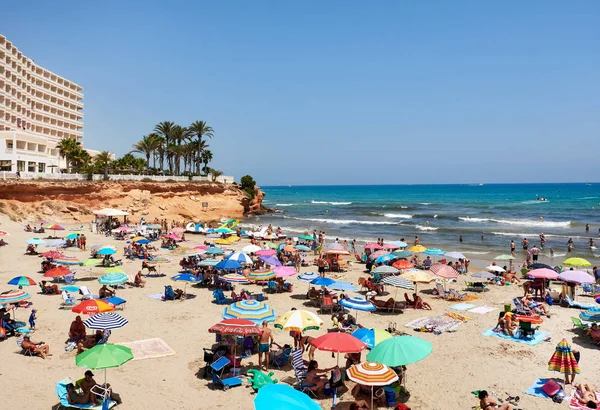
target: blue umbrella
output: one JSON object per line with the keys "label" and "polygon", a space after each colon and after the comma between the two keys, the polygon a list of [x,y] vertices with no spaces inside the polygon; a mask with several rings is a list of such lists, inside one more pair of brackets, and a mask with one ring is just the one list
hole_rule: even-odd
{"label": "blue umbrella", "polygon": [[350,309],[361,311],[375,311],[376,307],[372,303],[367,300],[363,298],[355,297],[347,298],[340,301],[339,304]]}
{"label": "blue umbrella", "polygon": [[273,256],[260,256],[259,259],[270,265],[275,266],[282,266],[281,262],[275,257]]}
{"label": "blue umbrella", "polygon": [[403,248],[407,247],[407,244],[405,242],[399,241],[392,241],[391,243],[399,247],[399,248]]}
{"label": "blue umbrella", "polygon": [[429,248],[424,252],[423,252],[424,254],[434,256],[440,256],[444,255],[444,251],[438,248]]}
{"label": "blue umbrella", "polygon": [[222,248],[210,246],[206,251],[206,254],[213,255],[219,255],[224,254],[224,252]]}
{"label": "blue umbrella", "polygon": [[310,248],[304,245],[297,245],[293,247],[296,249],[302,251],[310,251]]}
{"label": "blue umbrella", "polygon": [[218,260],[214,259],[206,259],[202,261],[197,265],[204,267],[212,267],[218,264],[219,262]]}
{"label": "blue umbrella", "polygon": [[116,250],[111,248],[102,248],[96,253],[99,255],[111,255],[116,253]]}
{"label": "blue umbrella", "polygon": [[33,238],[26,241],[27,244],[31,244],[36,245],[43,244],[47,243],[42,239],[38,238]]}
{"label": "blue umbrella", "polygon": [[299,275],[298,274],[298,279],[303,281],[310,282],[320,277],[321,276],[317,273],[313,272],[307,272]]}
{"label": "blue umbrella", "polygon": [[88,319],[84,321],[85,326],[91,329],[104,330],[112,330],[121,328],[128,324],[128,320],[117,314],[113,312],[106,312],[102,313],[99,313],[92,316]]}
{"label": "blue umbrella", "polygon": [[107,285],[115,285],[124,283],[128,281],[129,279],[127,275],[123,273],[107,273],[99,278],[98,280],[100,284]]}
{"label": "blue umbrella", "polygon": [[200,282],[200,279],[194,275],[185,273],[181,273],[183,274],[178,274],[171,277],[171,279],[175,280],[176,281],[195,282]]}
{"label": "blue umbrella", "polygon": [[254,406],[256,410],[321,410],[321,406],[317,402],[312,400],[307,394],[301,392],[286,384],[268,384],[259,389],[254,401]]}
{"label": "blue umbrella", "polygon": [[149,244],[151,241],[148,239],[141,239],[137,241],[134,243],[142,245],[145,244]]}
{"label": "blue umbrella", "polygon": [[336,281],[334,280],[329,278],[325,278],[319,277],[309,282],[311,283],[311,284],[319,286],[328,286],[334,283]]}
{"label": "blue umbrella", "polygon": [[351,283],[342,281],[336,281],[332,284],[327,286],[329,288],[334,290],[349,291],[358,291],[357,287]]}
{"label": "blue umbrella", "polygon": [[63,286],[59,289],[72,293],[76,293],[79,292],[79,288],[76,286],[70,285],[66,285],[68,286]]}
{"label": "blue umbrella", "polygon": [[397,258],[397,257],[391,254],[385,254],[387,255],[383,255],[376,259],[376,263],[378,264],[381,263],[385,263]]}
{"label": "blue umbrella", "polygon": [[242,268],[242,265],[238,262],[234,260],[229,259],[225,259],[214,265],[215,269],[232,270],[236,270]]}

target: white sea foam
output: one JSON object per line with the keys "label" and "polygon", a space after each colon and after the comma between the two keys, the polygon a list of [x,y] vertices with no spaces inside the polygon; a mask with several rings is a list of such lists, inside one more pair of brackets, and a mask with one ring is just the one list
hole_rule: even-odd
{"label": "white sea foam", "polygon": [[419,225],[415,225],[415,227],[417,230],[424,231],[436,231],[440,228],[435,227],[431,227]]}
{"label": "white sea foam", "polygon": [[413,215],[407,214],[390,213],[386,213],[382,216],[389,218],[412,219]]}
{"label": "white sea foam", "polygon": [[423,202],[425,203],[420,203],[420,205],[426,205],[424,206],[430,205],[433,203]]}
{"label": "white sea foam", "polygon": [[488,254],[491,252],[483,251],[466,251],[462,253],[466,253],[464,254],[482,255]]}
{"label": "white sea foam", "polygon": [[529,200],[521,202],[521,204],[537,204],[548,203],[552,201],[545,199],[547,200]]}
{"label": "white sea foam", "polygon": [[465,222],[479,223],[486,222],[490,222],[507,225],[528,226],[534,227],[559,228],[567,228],[571,225],[571,221],[554,221],[534,220],[512,219],[479,218],[475,218],[459,217],[458,220]]}
{"label": "white sea foam", "polygon": [[347,219],[337,219],[315,218],[309,218],[287,217],[283,216],[286,218],[305,221],[326,223],[333,224],[346,225],[350,224],[373,225],[398,225],[394,222],[376,221],[357,220]]}
{"label": "white sea foam", "polygon": [[297,205],[298,204],[288,203],[284,203],[280,204],[275,204],[275,206],[284,207],[288,207]]}
{"label": "white sea foam", "polygon": [[312,200],[311,202],[312,204],[316,204],[323,205],[323,204],[330,205],[349,205],[353,203],[351,202],[334,202],[322,201],[318,201]]}

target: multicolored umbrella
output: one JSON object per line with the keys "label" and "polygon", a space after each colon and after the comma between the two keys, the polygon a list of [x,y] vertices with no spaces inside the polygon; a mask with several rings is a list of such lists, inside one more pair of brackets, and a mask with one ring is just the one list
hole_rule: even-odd
{"label": "multicolored umbrella", "polygon": [[318,330],[324,323],[317,315],[309,311],[303,310],[294,310],[287,312],[278,318],[275,322],[274,327],[287,331],[291,331],[304,332],[308,330]]}
{"label": "multicolored umbrella", "polygon": [[548,363],[548,370],[559,372],[559,373],[569,375],[579,374],[580,370],[576,359],[575,358],[571,346],[564,337],[557,345],[555,351],[550,359]]}
{"label": "multicolored umbrella", "polygon": [[558,279],[569,282],[581,284],[590,284],[595,283],[595,278],[586,272],[577,270],[569,270],[561,272],[559,276],[558,274]]}
{"label": "multicolored umbrella", "polygon": [[94,314],[113,311],[115,307],[114,305],[106,302],[99,299],[93,299],[89,300],[85,300],[72,308],[72,312],[82,314],[88,314],[92,315]]}
{"label": "multicolored umbrella", "polygon": [[276,319],[275,311],[265,303],[254,300],[244,300],[230,304],[224,310],[222,316],[225,319],[244,319],[252,321],[257,324],[261,324],[264,320],[270,322]]}
{"label": "multicolored umbrella", "polygon": [[85,326],[91,329],[102,330],[112,330],[121,328],[128,324],[128,320],[117,314],[113,312],[102,313],[96,314],[87,319],[83,322]]}
{"label": "multicolored umbrella", "polygon": [[297,274],[298,272],[294,269],[296,268],[285,266],[278,266],[273,269],[277,278],[285,278],[290,277]]}
{"label": "multicolored umbrella", "polygon": [[235,252],[228,256],[227,255],[227,259],[230,260],[235,261],[241,264],[251,264],[254,262],[253,261],[249,256],[242,252]]}
{"label": "multicolored umbrella", "polygon": [[357,297],[350,297],[352,298],[347,298],[340,301],[339,304],[347,308],[352,309],[359,311],[375,311],[376,307],[372,303],[365,299]]}
{"label": "multicolored umbrella", "polygon": [[352,335],[367,345],[368,348],[371,349],[375,346],[383,341],[392,337],[390,333],[383,329],[371,328],[359,328],[352,333]]}
{"label": "multicolored umbrella", "polygon": [[320,277],[321,276],[317,273],[313,272],[306,272],[299,275],[298,274],[298,279],[303,281],[310,282]]}
{"label": "multicolored umbrella", "polygon": [[598,294],[594,296],[595,301],[600,304],[600,294]]}
{"label": "multicolored umbrella", "polygon": [[562,262],[563,266],[564,265],[576,267],[587,267],[591,266],[591,263],[585,259],[581,258],[570,258]]}
{"label": "multicolored umbrella", "polygon": [[590,322],[600,322],[600,308],[598,308],[594,307],[585,311],[582,311],[579,316],[583,321]]}
{"label": "multicolored umbrella", "polygon": [[98,282],[103,285],[108,285],[113,286],[118,284],[122,284],[128,281],[129,281],[129,279],[127,275],[122,273],[108,273],[98,278]]}
{"label": "multicolored umbrella", "polygon": [[242,319],[226,319],[214,325],[208,329],[209,333],[216,333],[224,335],[247,336],[254,336],[262,334],[262,329],[256,325],[253,321]]}
{"label": "multicolored umbrella", "polygon": [[383,386],[388,385],[398,380],[399,376],[394,371],[384,364],[372,362],[364,362],[359,364],[351,366],[346,372],[350,380],[362,385],[371,386],[371,404],[370,408],[373,408],[373,386]]}
{"label": "multicolored umbrella", "polygon": [[19,276],[12,278],[8,283],[9,285],[13,285],[21,287],[26,286],[31,286],[36,285],[36,281],[29,277],[25,276]]}
{"label": "multicolored umbrella", "polygon": [[449,279],[456,278],[460,275],[459,274],[455,269],[447,265],[443,264],[435,264],[430,267],[430,271],[435,275],[444,278]]}
{"label": "multicolored umbrella", "polygon": [[255,410],[322,410],[321,406],[315,401],[312,400],[308,395],[285,384],[268,384],[259,389],[254,401],[254,406]]}
{"label": "multicolored umbrella", "polygon": [[43,277],[63,277],[69,275],[73,274],[72,273],[68,268],[62,266],[55,268],[51,269],[44,273]]}
{"label": "multicolored umbrella", "polygon": [[247,276],[248,279],[254,281],[268,281],[266,280],[272,279],[276,277],[276,275],[274,271],[270,270],[271,271],[256,271],[250,272]]}
{"label": "multicolored umbrella", "polygon": [[14,303],[29,299],[31,296],[29,293],[22,290],[12,290],[1,294],[0,295],[0,304],[13,303]]}
{"label": "multicolored umbrella", "polygon": [[413,336],[398,336],[385,340],[374,347],[367,355],[367,360],[384,364],[393,367],[404,366],[424,359],[431,353],[432,349],[431,343],[423,339]]}
{"label": "multicolored umbrella", "polygon": [[244,276],[239,274],[226,274],[221,276],[220,275],[219,280],[220,280],[231,283],[237,283],[241,284],[248,283],[248,279]]}

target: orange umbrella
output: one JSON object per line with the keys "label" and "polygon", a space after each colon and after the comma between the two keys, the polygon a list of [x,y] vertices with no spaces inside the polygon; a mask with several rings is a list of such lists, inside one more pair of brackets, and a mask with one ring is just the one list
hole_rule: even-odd
{"label": "orange umbrella", "polygon": [[402,270],[410,269],[414,268],[414,265],[410,262],[404,259],[402,259],[395,261],[391,266],[397,269]]}
{"label": "orange umbrella", "polygon": [[283,248],[283,251],[288,252],[297,252],[297,248],[296,250],[292,245],[288,245]]}
{"label": "orange umbrella", "polygon": [[85,314],[94,314],[113,311],[116,306],[112,304],[101,300],[93,299],[91,300],[86,300],[80,303],[72,308],[72,312],[76,313]]}
{"label": "orange umbrella", "polygon": [[68,268],[64,267],[59,267],[48,270],[44,275],[46,277],[63,277],[72,274],[72,273]]}
{"label": "orange umbrella", "polygon": [[326,254],[339,255],[349,255],[351,254],[347,251],[345,250],[334,249],[327,251]]}

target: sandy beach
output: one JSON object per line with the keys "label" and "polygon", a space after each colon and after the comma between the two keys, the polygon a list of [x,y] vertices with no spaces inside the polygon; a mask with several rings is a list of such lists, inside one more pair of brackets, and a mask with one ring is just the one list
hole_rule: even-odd
{"label": "sandy beach", "polygon": [[[422,361],[408,366],[406,386],[411,395],[407,405],[413,409],[470,409],[479,403],[470,391],[485,389],[503,399],[509,396],[520,396],[519,407],[528,410],[569,407],[567,403],[556,405],[549,400],[524,394],[537,378],[562,377],[548,370],[548,362],[558,342],[564,337],[581,351],[580,373],[575,381],[598,383],[600,350],[579,332],[573,330],[570,318],[578,316],[579,310],[551,306],[552,317],[545,320],[540,329],[551,334],[551,339],[534,346],[482,335],[484,331],[494,326],[504,303],[524,294],[520,286],[490,286],[490,292],[472,293],[478,298],[469,302],[477,306],[488,306],[495,309],[486,315],[449,309],[457,303],[439,299],[431,295],[434,282],[419,286],[419,294],[433,307],[432,311],[407,309],[401,314],[359,313],[359,323],[366,327],[387,327],[390,322],[395,323],[398,330],[426,339],[433,344],[433,353]],[[118,369],[108,369],[108,380],[123,399],[122,409],[139,409],[150,405],[157,409],[215,409],[224,408],[253,409],[253,396],[251,388],[237,387],[228,391],[216,390],[209,381],[200,377],[204,366],[202,348],[213,345],[214,336],[206,330],[220,320],[224,306],[213,304],[212,290],[187,286],[194,297],[184,301],[161,302],[147,296],[163,292],[165,284],[174,284],[169,278],[178,272],[179,257],[160,250],[160,255],[171,258],[172,262],[159,266],[165,277],[148,277],[146,287],[118,290],[117,295],[127,300],[124,309],[116,311],[130,321],[128,325],[112,332],[110,343],[125,343],[154,338],[161,338],[175,354],[161,357],[130,361]],[[14,336],[0,343],[0,353],[4,361],[0,373],[3,385],[20,391],[19,400],[32,409],[56,408],[58,401],[55,391],[56,382],[68,376],[75,380],[86,370],[75,366],[75,352],[65,352],[64,345],[70,324],[76,315],[68,309],[60,309],[61,297],[41,295],[37,286],[24,289],[32,294],[31,301],[38,312],[37,328],[31,339],[49,344],[53,356],[46,360],[21,355]],[[23,232],[22,225],[0,214],[0,229],[10,233],[3,238],[10,244],[0,248],[0,291],[12,289],[7,283],[14,276],[25,275],[41,281],[40,257],[24,255],[26,240],[40,235]],[[451,311],[471,318],[452,333],[417,333],[404,324],[425,316],[438,316]],[[292,277],[293,294],[268,294],[268,303],[279,315],[294,307],[318,312],[315,307],[305,305],[308,285]],[[100,286],[96,280],[104,271],[99,268],[75,267],[78,285],[86,285],[96,294]],[[91,233],[87,227],[88,246],[99,244],[114,245],[122,255],[123,241]],[[354,262],[347,272],[328,275],[357,284],[365,266]],[[353,400],[350,391],[354,383],[347,382],[337,408],[346,409]],[[336,364],[330,353],[317,351],[315,356],[322,368]],[[275,377],[284,382],[294,380],[291,365],[280,370],[274,369]],[[141,261],[126,261],[122,267],[132,278],[141,267]],[[188,248],[201,244],[206,238],[202,235],[186,234]],[[322,335],[331,325],[330,314],[321,314],[325,326],[321,330],[306,332],[312,336]],[[288,333],[274,329],[274,339],[280,344],[293,342]],[[449,286],[462,291],[471,275],[462,275]],[[242,361],[243,368],[253,368],[258,360],[256,355]],[[17,309],[15,318],[26,321],[31,309]],[[331,398],[321,397],[318,402],[325,410],[331,407]],[[66,252],[84,261],[90,252]],[[591,297],[577,295],[579,301],[594,302]],[[244,239],[234,245],[237,250],[249,243]],[[257,285],[245,285],[253,291],[261,291]],[[316,267],[310,266],[301,272],[316,271]],[[97,371],[97,378],[102,379],[102,371]],[[66,229],[76,226],[65,224]],[[472,273],[478,268],[471,266]]]}

